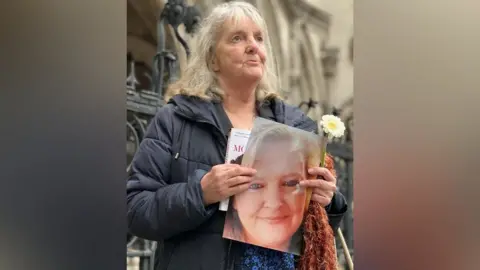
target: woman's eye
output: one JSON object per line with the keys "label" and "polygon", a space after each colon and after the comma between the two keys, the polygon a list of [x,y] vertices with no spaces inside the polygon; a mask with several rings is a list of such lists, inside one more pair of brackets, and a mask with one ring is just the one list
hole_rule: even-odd
{"label": "woman's eye", "polygon": [[249,189],[259,189],[263,187],[261,184],[255,183],[253,185],[252,183],[249,187]]}
{"label": "woman's eye", "polygon": [[299,181],[295,179],[293,180],[289,180],[285,181],[284,185],[288,187],[294,187],[298,185],[299,183]]}
{"label": "woman's eye", "polygon": [[232,41],[237,42],[241,40],[240,36],[237,35],[233,37],[232,40]]}
{"label": "woman's eye", "polygon": [[263,37],[261,36],[257,36],[256,39],[257,41],[262,42],[263,41]]}

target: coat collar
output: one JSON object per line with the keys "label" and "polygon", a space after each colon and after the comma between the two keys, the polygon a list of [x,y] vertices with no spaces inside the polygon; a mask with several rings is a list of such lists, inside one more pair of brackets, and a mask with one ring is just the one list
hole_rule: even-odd
{"label": "coat collar", "polygon": [[[220,127],[224,135],[228,137],[231,129],[233,128],[233,126],[230,121],[221,103],[219,102],[215,102],[214,104],[216,115],[219,121]],[[258,117],[261,117],[269,120],[276,121],[276,117],[273,112],[272,109],[269,104],[257,102],[256,106],[256,110]]]}
{"label": "coat collar", "polygon": [[[184,117],[190,120],[209,124],[213,125],[223,131],[230,130],[231,125],[221,105],[221,101],[215,100],[208,101],[194,96],[176,95],[170,99],[168,103],[174,104],[175,112]],[[257,114],[261,117],[291,126],[303,129],[309,131],[317,130],[317,126],[315,122],[304,114],[299,108],[289,105],[278,99],[272,99],[261,102],[257,102]]]}

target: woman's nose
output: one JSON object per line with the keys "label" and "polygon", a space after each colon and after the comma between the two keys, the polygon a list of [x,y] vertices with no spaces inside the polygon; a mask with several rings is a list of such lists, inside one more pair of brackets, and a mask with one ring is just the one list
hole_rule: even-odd
{"label": "woman's nose", "polygon": [[249,54],[253,54],[257,53],[258,49],[258,45],[256,41],[250,41],[247,45],[246,49],[246,53]]}
{"label": "woman's nose", "polygon": [[269,187],[271,188],[267,188],[267,190],[264,195],[264,206],[270,208],[275,209],[279,207],[282,203],[282,195],[279,189],[275,187]]}

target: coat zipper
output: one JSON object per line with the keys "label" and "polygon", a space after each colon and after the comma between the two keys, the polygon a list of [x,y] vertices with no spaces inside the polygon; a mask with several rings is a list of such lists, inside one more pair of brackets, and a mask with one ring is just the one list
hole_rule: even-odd
{"label": "coat zipper", "polygon": [[[220,128],[208,121],[203,120],[199,118],[191,117],[185,114],[178,109],[176,108],[174,109],[177,114],[187,119],[189,119],[195,121],[199,123],[207,124],[213,127],[215,132],[217,136],[223,139],[221,142],[223,147],[226,148],[227,140],[226,136],[223,133]],[[226,153],[222,153],[223,157],[224,160],[225,158]]]}
{"label": "coat zipper", "polygon": [[226,260],[226,265],[225,270],[234,270],[233,261],[234,263],[234,258],[232,258],[231,260],[230,255],[232,244],[232,240],[229,240],[229,246],[227,251]]}

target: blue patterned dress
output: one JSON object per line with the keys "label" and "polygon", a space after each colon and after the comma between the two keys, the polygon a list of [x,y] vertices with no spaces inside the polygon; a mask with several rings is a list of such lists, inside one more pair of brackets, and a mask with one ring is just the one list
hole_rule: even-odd
{"label": "blue patterned dress", "polygon": [[268,249],[252,245],[246,244],[245,252],[239,265],[237,270],[295,270],[295,264],[294,255],[292,254],[282,252]]}

